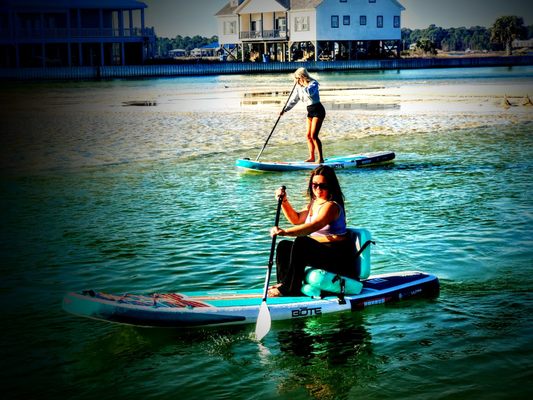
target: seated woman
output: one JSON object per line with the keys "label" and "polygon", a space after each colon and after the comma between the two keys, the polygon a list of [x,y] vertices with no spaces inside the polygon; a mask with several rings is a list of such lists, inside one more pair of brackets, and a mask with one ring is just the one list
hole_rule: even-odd
{"label": "seated woman", "polygon": [[296,211],[290,203],[286,193],[278,189],[275,197],[283,196],[282,209],[287,220],[295,226],[285,229],[274,227],[270,230],[272,235],[297,237],[294,241],[283,240],[277,245],[276,256],[277,284],[269,288],[268,296],[272,297],[285,296],[300,296],[306,266],[310,266],[346,276],[356,278],[355,261],[355,245],[347,231],[344,204],[344,197],[334,170],[327,166],[320,166],[311,173],[308,185],[308,196],[310,200],[307,206],[300,211]]}

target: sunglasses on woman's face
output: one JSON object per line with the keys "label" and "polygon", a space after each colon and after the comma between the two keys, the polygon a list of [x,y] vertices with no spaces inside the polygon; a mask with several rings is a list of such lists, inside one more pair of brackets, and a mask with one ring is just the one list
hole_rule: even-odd
{"label": "sunglasses on woman's face", "polygon": [[325,183],[317,183],[313,182],[312,184],[312,188],[315,189],[327,190],[329,188],[327,184]]}

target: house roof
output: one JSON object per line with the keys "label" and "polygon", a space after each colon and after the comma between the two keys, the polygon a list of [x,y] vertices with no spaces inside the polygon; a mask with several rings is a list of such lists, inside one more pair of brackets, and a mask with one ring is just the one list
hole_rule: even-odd
{"label": "house roof", "polygon": [[[319,6],[324,0],[291,0],[290,3],[290,7],[292,10],[301,9],[313,9]],[[389,0],[403,10],[405,10],[405,7],[396,0]]]}
{"label": "house roof", "polygon": [[402,11],[406,9],[405,8],[399,1],[395,0],[391,0],[391,2],[397,5]]}
{"label": "house roof", "polygon": [[[262,1],[263,0],[243,0],[239,5],[236,10],[238,14],[243,8],[247,7],[251,3],[258,2],[258,3]],[[283,8],[287,11],[290,7],[290,0],[271,0],[276,3],[277,3]]]}
{"label": "house roof", "polygon": [[292,0],[291,3],[291,7],[289,7],[293,10],[302,9],[313,9],[319,6],[323,1],[324,0]]}
{"label": "house roof", "polygon": [[[235,6],[232,6],[233,1],[230,1],[220,10],[214,15],[216,16],[222,16],[235,15],[235,10],[243,5],[243,3],[252,1],[254,0],[239,0],[238,2],[239,4]],[[285,8],[288,9],[290,8],[291,0],[273,0],[275,1]],[[294,2],[294,0],[291,1]],[[320,0],[321,3],[322,0]]]}
{"label": "house roof", "polygon": [[[318,7],[325,0],[274,0],[278,3],[287,9],[296,10],[313,9]],[[215,14],[216,16],[233,15],[235,14],[235,10],[240,7],[243,3],[252,1],[254,0],[238,0],[239,5],[235,6],[231,6],[232,1],[230,1],[220,10]],[[398,6],[401,10],[405,10],[405,8],[399,1],[395,0],[389,0],[394,4]]]}
{"label": "house roof", "polygon": [[234,10],[238,7],[236,6],[232,6],[230,1],[225,6],[216,13],[215,16],[221,16],[234,15]]}

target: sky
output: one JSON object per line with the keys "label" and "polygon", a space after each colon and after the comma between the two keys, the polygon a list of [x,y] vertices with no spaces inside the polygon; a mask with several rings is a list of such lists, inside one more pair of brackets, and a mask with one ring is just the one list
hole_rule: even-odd
{"label": "sky", "polygon": [[[402,12],[402,28],[422,29],[434,24],[443,28],[481,26],[490,27],[498,17],[505,15],[514,15],[523,17],[525,25],[533,25],[533,8],[530,0],[398,0],[407,9]],[[145,25],[155,27],[156,35],[162,37],[191,36],[198,35],[208,37],[217,35],[217,27],[215,15],[229,0],[139,0],[148,5],[145,14]]]}

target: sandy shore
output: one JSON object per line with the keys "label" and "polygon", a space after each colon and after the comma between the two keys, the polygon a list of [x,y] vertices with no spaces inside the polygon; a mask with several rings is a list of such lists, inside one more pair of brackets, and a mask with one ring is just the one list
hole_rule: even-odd
{"label": "sandy shore", "polygon": [[[188,157],[224,151],[236,151],[260,148],[287,97],[285,81],[269,87],[261,84],[256,87],[229,87],[223,84],[211,85],[210,90],[188,86],[180,92],[162,85],[135,87],[91,87],[83,89],[59,86],[53,90],[29,90],[18,93],[16,102],[4,95],[1,99],[3,105],[1,113],[6,128],[0,152],[0,168],[10,170],[26,169],[73,168],[135,161]],[[467,83],[450,80],[428,80],[412,81],[352,82],[348,85],[324,82],[320,93],[328,113],[320,136],[326,142],[380,135],[405,135],[529,122],[533,120],[533,105],[527,99],[533,97],[533,84],[526,80],[494,80],[482,79]],[[297,105],[295,109],[283,116],[270,145],[284,146],[294,143],[301,143],[305,111],[303,105]],[[158,105],[142,107],[124,106],[124,101],[152,99]]]}

